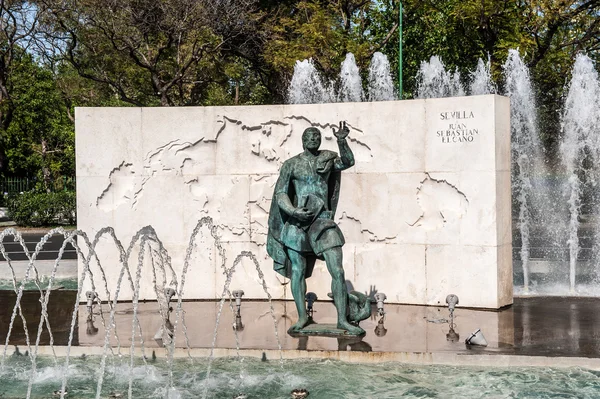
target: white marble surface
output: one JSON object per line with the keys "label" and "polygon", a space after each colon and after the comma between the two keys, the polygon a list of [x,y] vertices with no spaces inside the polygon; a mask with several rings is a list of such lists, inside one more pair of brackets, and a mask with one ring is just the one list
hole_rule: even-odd
{"label": "white marble surface", "polygon": [[[80,108],[76,109],[78,227],[93,238],[102,227],[112,226],[126,253],[133,236],[145,226],[152,226],[157,237],[146,241],[154,250],[145,250],[140,271],[140,299],[153,299],[171,279],[170,270],[166,281],[159,266],[158,240],[165,246],[179,284],[192,234],[202,216],[214,218],[214,231],[201,227],[190,250],[184,289],[185,298],[217,298],[223,293],[226,277],[223,270],[232,266],[237,255],[252,251],[264,276],[264,283],[272,298],[291,298],[287,280],[272,271],[272,263],[265,250],[268,211],[279,168],[285,160],[302,151],[301,134],[306,127],[318,126],[323,134],[322,149],[338,150],[331,128],[344,119],[350,127],[350,143],[357,165],[343,172],[341,194],[336,219],[345,236],[344,261],[346,279],[355,289],[368,292],[373,289],[387,293],[390,302],[416,304],[442,305],[448,292],[458,294],[463,306],[496,308],[512,303],[509,99],[491,95],[485,96],[371,103],[235,107],[147,108]],[[252,260],[246,256],[236,267],[229,289],[243,289],[247,297],[266,298],[263,282]],[[123,265],[113,238],[105,236],[98,241],[97,252],[113,299]],[[131,287],[137,285],[140,240],[133,245],[128,262],[131,278],[124,272],[118,299],[134,299]],[[308,280],[308,288],[324,299],[330,290],[330,278],[324,264],[317,264],[313,278]],[[90,266],[100,297],[107,296],[98,263],[93,260]],[[84,293],[90,286],[90,279],[86,278]]]}

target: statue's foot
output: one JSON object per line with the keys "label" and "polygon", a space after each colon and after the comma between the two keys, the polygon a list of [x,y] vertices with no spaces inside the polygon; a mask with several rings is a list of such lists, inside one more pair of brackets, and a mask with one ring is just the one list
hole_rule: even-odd
{"label": "statue's foot", "polygon": [[346,330],[349,335],[352,335],[357,336],[365,334],[365,330],[364,330],[358,326],[353,325],[346,321],[342,321],[344,322],[338,322],[337,328]]}
{"label": "statue's foot", "polygon": [[292,334],[297,333],[307,325],[309,324],[309,318],[307,317],[303,317],[298,320],[298,322],[291,326],[288,330],[288,334]]}

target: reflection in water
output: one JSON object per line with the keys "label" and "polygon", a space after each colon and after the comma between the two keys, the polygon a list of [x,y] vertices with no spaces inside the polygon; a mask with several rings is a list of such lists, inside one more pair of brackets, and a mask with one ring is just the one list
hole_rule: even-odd
{"label": "reflection in water", "polygon": [[99,330],[94,324],[94,319],[92,314],[89,314],[86,321],[86,335],[91,336],[93,336],[97,334]]}
{"label": "reflection in water", "polygon": [[[371,352],[373,347],[367,342],[363,341],[363,337],[352,337],[337,337],[338,347],[338,351],[348,351]],[[297,350],[308,350],[309,335],[298,335],[297,337],[293,337],[298,340]],[[327,338],[335,338],[333,337],[326,337]],[[321,339],[325,337],[323,337],[318,337]]]}
{"label": "reflection in water", "polygon": [[458,342],[460,338],[460,335],[454,330],[453,325],[451,325],[449,331],[446,335],[446,337],[447,341],[452,342]]}
{"label": "reflection in water", "polygon": [[[54,345],[67,345],[71,326],[71,315],[78,291],[53,290],[49,298],[47,310]],[[22,297],[20,301],[20,309],[24,317],[15,317],[10,336],[10,345],[27,345],[27,336],[35,338],[38,333],[38,329],[42,312],[41,296],[39,291],[23,291]],[[0,342],[4,342],[7,336],[17,295],[14,291],[0,290],[0,334]],[[46,324],[44,323],[40,340],[40,345],[49,345],[51,340]],[[73,342],[77,346],[79,339],[76,330]],[[26,319],[27,334],[26,334],[22,318]],[[47,293],[43,291],[43,296]]]}
{"label": "reflection in water", "polygon": [[596,357],[600,357],[600,316],[597,311],[600,301],[596,298],[565,298],[553,297],[551,298],[530,298],[515,301],[513,309],[515,315],[514,338],[515,353],[529,355]]}
{"label": "reflection in water", "polygon": [[307,350],[308,346],[308,341],[309,337],[307,336],[302,336],[298,337],[298,345],[297,349],[300,350]]}
{"label": "reflection in water", "polygon": [[363,337],[338,337],[338,351],[351,351],[368,352],[372,352],[372,346],[363,340]]}
{"label": "reflection in water", "polygon": [[382,316],[378,321],[377,326],[376,326],[374,331],[376,335],[376,336],[381,337],[385,336],[387,334],[387,330],[385,327],[384,322],[385,316]]}
{"label": "reflection in water", "polygon": [[244,326],[242,322],[242,318],[240,314],[236,314],[235,319],[235,321],[233,325],[233,329],[237,331],[242,331],[244,330]]}

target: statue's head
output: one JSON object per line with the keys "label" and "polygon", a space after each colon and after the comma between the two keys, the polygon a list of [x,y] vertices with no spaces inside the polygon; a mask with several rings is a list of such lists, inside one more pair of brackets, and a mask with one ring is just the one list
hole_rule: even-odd
{"label": "statue's head", "polygon": [[321,133],[318,128],[313,127],[309,127],[303,132],[302,139],[303,148],[310,150],[316,150],[320,147],[321,141]]}

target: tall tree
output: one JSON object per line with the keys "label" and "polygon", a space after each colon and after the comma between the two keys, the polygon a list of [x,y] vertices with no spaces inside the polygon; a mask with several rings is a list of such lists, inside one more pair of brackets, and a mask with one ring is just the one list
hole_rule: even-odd
{"label": "tall tree", "polygon": [[245,59],[251,69],[260,79],[263,84],[269,91],[274,102],[285,102],[286,88],[291,78],[295,62],[307,58],[312,58],[326,76],[332,78],[338,74],[340,65],[347,52],[353,52],[359,64],[364,66],[374,51],[374,47],[369,30],[369,15],[378,5],[377,1],[354,0],[290,0],[282,1],[262,0],[260,4],[260,9],[251,15],[255,16],[252,33],[243,41],[231,41],[223,50],[227,53]]}
{"label": "tall tree", "polygon": [[11,77],[11,99],[13,107],[12,120],[6,131],[6,147],[7,173],[19,176],[38,176],[45,189],[50,189],[52,181],[59,176],[74,176],[74,132],[73,123],[69,120],[66,106],[61,93],[57,86],[55,76],[51,70],[35,62],[30,54],[21,50],[14,62]]}
{"label": "tall tree", "polygon": [[[204,66],[219,58],[219,51],[227,42],[243,34],[246,27],[244,17],[253,6],[252,0],[125,0],[41,0],[40,4],[47,10],[44,14],[44,24],[48,40],[52,40],[63,57],[70,62],[81,76],[107,86],[123,101],[135,105],[193,105],[193,92],[206,81],[214,80],[214,76],[202,73]],[[220,36],[214,33],[217,28],[221,31]]]}
{"label": "tall tree", "polygon": [[36,30],[38,17],[36,7],[31,2],[15,0],[0,0],[0,174],[6,169],[6,132],[12,120],[14,108],[11,96],[12,73],[14,68],[15,60],[23,49],[29,48]]}

